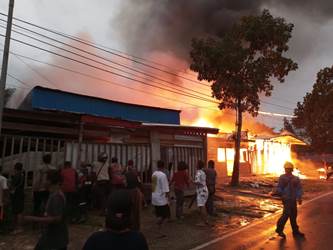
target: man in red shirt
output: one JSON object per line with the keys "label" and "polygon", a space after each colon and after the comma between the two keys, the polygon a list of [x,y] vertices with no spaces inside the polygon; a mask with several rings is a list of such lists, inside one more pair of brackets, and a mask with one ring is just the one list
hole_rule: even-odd
{"label": "man in red shirt", "polygon": [[64,163],[64,167],[61,171],[61,175],[62,181],[61,188],[66,198],[67,207],[68,211],[67,213],[70,220],[74,221],[77,218],[73,218],[75,217],[75,211],[77,200],[77,193],[78,179],[78,175],[75,169],[72,168],[71,162],[67,161]]}
{"label": "man in red shirt", "polygon": [[176,174],[175,172],[174,174],[170,184],[174,184],[174,190],[176,198],[176,216],[179,220],[180,219],[184,218],[183,214],[184,196],[184,192],[185,186],[189,187],[189,177],[187,171],[187,166],[185,162],[181,160],[178,165]]}

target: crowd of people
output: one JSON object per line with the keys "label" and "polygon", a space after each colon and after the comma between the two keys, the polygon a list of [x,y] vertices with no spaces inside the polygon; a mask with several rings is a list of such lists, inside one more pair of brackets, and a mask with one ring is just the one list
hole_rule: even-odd
{"label": "crowd of people", "polygon": [[[110,249],[110,243],[116,249],[148,249],[147,243],[143,235],[140,231],[140,215],[141,207],[147,204],[143,194],[143,186],[138,172],[132,160],[128,161],[126,166],[120,165],[116,157],[111,158],[109,166],[107,153],[100,153],[96,162],[83,166],[79,169],[74,169],[69,161],[64,162],[60,170],[51,164],[52,160],[49,154],[43,156],[41,165],[37,168],[33,182],[33,204],[31,213],[27,214],[25,207],[25,172],[22,163],[15,163],[13,176],[3,177],[0,167],[0,226],[7,216],[12,216],[11,228],[15,234],[22,231],[22,225],[30,223],[36,228],[41,229],[41,236],[35,248],[39,250],[56,249],[66,249],[69,242],[68,229],[68,223],[84,223],[87,218],[89,207],[97,210],[99,215],[105,216],[105,231],[94,233],[86,242],[83,249],[88,250]],[[152,190],[150,200],[154,208],[157,221],[157,227],[160,237],[166,237],[162,230],[164,222],[170,219],[171,215],[169,203],[172,199],[176,199],[175,214],[176,218],[180,220],[184,219],[184,203],[185,191],[193,184],[196,188],[196,199],[202,221],[201,225],[208,225],[207,214],[214,216],[215,212],[213,201],[213,196],[215,192],[216,174],[213,161],[208,161],[208,169],[203,162],[198,160],[196,173],[193,181],[188,172],[188,165],[183,160],[177,164],[177,170],[171,174],[172,165],[167,167],[163,161],[158,161],[156,169],[151,176],[151,184]],[[170,195],[170,189],[174,189],[175,198]],[[11,213],[7,212],[9,206]]]}

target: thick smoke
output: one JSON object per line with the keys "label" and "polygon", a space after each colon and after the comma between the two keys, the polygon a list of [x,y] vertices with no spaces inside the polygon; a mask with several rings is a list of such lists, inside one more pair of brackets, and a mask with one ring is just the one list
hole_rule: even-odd
{"label": "thick smoke", "polygon": [[250,14],[257,14],[264,8],[290,8],[299,13],[320,22],[333,16],[333,1],[325,0],[311,1],[313,0],[269,0],[267,1],[261,0],[161,0],[130,0],[123,3],[118,15],[111,23],[116,27],[129,52],[139,55],[145,56],[152,51],[160,51],[171,53],[183,59],[188,60],[189,56],[190,41],[193,37],[212,36],[220,36],[234,24],[240,17]]}
{"label": "thick smoke", "polygon": [[259,12],[262,1],[226,0],[163,0],[159,1],[153,0],[131,0],[122,6],[119,16],[116,17],[113,24],[117,26],[121,36],[126,45],[128,50],[137,54],[145,54],[155,50],[174,53],[176,56],[187,59],[191,40],[194,37],[210,35],[214,36],[221,35],[230,28],[232,24],[242,16]]}
{"label": "thick smoke", "polygon": [[268,6],[286,7],[290,9],[292,9],[296,12],[300,12],[307,16],[307,17],[317,21],[320,22],[330,19],[333,17],[333,1],[329,0],[270,0]]}

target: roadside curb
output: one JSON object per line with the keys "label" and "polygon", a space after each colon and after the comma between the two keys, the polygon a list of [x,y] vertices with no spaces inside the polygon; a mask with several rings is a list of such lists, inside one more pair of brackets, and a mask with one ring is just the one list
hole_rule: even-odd
{"label": "roadside curb", "polygon": [[[218,242],[231,237],[242,232],[261,224],[276,217],[280,215],[282,211],[282,209],[279,210],[273,214],[267,216],[255,222],[235,231],[226,234],[209,241],[205,243],[190,249],[188,250],[199,250],[207,247]],[[302,207],[306,206],[310,203],[322,198],[333,194],[333,191],[329,191],[331,192],[324,193],[307,201],[303,203]]]}

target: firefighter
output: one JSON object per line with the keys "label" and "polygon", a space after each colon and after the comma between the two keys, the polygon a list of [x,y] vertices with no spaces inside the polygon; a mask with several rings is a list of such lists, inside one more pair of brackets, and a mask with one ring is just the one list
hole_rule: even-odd
{"label": "firefighter", "polygon": [[304,233],[300,232],[296,221],[297,217],[297,201],[301,206],[302,202],[302,195],[303,193],[301,184],[300,179],[292,174],[294,167],[291,162],[287,162],[284,164],[285,174],[281,175],[278,182],[277,191],[278,195],[281,196],[283,204],[283,214],[279,219],[277,223],[276,233],[283,238],[287,238],[283,231],[286,223],[289,218],[291,225],[293,232],[293,236],[303,238],[305,237]]}

